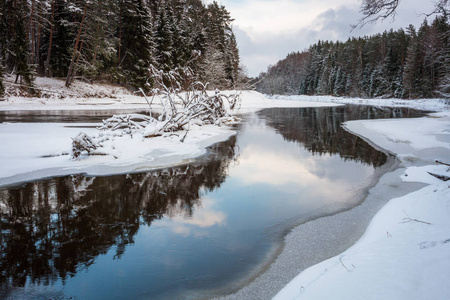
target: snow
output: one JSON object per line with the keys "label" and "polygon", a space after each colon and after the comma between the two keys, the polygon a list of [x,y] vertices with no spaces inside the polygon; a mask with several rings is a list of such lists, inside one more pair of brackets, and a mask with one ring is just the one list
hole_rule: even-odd
{"label": "snow", "polygon": [[450,158],[450,114],[448,110],[418,119],[352,121],[345,124],[346,128],[396,155],[405,169],[400,179],[404,182],[417,182],[427,185],[423,188],[391,200],[376,214],[363,236],[356,244],[340,254],[302,271],[272,299],[450,299],[450,222],[450,183],[438,179],[428,173],[450,176],[450,167],[436,163],[433,158],[449,162]]}
{"label": "snow", "polygon": [[447,111],[450,107],[450,99],[417,99],[411,100],[390,98],[376,98],[372,99],[358,98],[350,98],[330,96],[308,96],[298,95],[284,96],[274,95],[272,96],[266,96],[270,99],[281,99],[293,101],[303,101],[307,98],[307,101],[322,102],[328,103],[345,104],[368,105],[378,107],[405,107],[428,111]]}
{"label": "snow", "polygon": [[[206,153],[206,147],[230,137],[234,132],[228,128],[209,125],[198,127],[192,126],[184,141],[180,142],[181,136],[174,135],[170,137],[156,137],[149,139],[139,135],[131,136],[118,136],[104,142],[104,147],[99,151],[108,155],[87,156],[82,154],[79,159],[75,160],[71,158],[71,150],[72,140],[82,131],[89,135],[97,134],[97,128],[73,128],[74,124],[50,123],[8,123],[0,125],[0,138],[2,142],[0,146],[0,185],[32,180],[52,176],[59,176],[77,173],[83,173],[94,176],[134,172],[183,163]],[[88,124],[76,124],[82,126]]]}

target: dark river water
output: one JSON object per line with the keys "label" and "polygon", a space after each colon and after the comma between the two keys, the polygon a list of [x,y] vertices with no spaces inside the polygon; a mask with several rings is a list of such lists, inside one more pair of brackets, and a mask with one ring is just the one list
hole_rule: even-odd
{"label": "dark river water", "polygon": [[[27,183],[16,187],[0,188],[0,298],[21,299],[193,299],[227,294],[258,273],[274,256],[288,230],[313,216],[347,209],[361,202],[363,189],[372,181],[376,170],[386,162],[387,157],[359,138],[343,130],[340,124],[346,120],[420,116],[418,112],[406,109],[383,109],[359,106],[343,106],[334,108],[269,109],[245,116],[236,136],[211,147],[209,153],[192,164],[142,173],[103,177],[68,176]],[[57,112],[22,114],[0,112],[0,121],[69,122],[97,122],[108,115],[104,112],[73,112],[63,115]]]}

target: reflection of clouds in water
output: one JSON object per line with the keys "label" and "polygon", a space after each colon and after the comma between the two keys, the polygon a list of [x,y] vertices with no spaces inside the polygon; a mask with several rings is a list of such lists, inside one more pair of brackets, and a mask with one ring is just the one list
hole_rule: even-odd
{"label": "reflection of clouds in water", "polygon": [[[284,142],[285,147],[284,151],[276,152],[261,150],[260,146],[250,145],[244,149],[240,158],[239,168],[233,168],[229,173],[236,178],[239,178],[239,182],[243,185],[249,185],[262,184],[285,192],[289,191],[295,194],[302,195],[317,196],[321,199],[327,199],[335,201],[345,200],[347,195],[353,191],[355,186],[360,184],[361,180],[365,180],[370,174],[360,174],[366,170],[371,173],[372,168],[361,168],[360,164],[349,162],[345,163],[337,156],[324,155],[313,159],[304,156],[304,150],[301,149],[298,144]],[[344,179],[349,176],[342,176],[342,172],[353,174],[360,177],[352,180]],[[246,155],[246,153],[251,153],[251,155]]]}
{"label": "reflection of clouds in water", "polygon": [[170,216],[170,220],[164,220],[158,224],[160,225],[167,226],[175,233],[186,236],[196,233],[192,231],[195,231],[199,228],[207,228],[212,227],[216,225],[221,226],[226,225],[227,216],[222,212],[214,210],[214,200],[206,197],[201,199],[202,206],[195,206],[192,216],[186,216],[183,214],[175,214]]}
{"label": "reflection of clouds in water", "polygon": [[279,153],[259,151],[253,146],[249,146],[242,152],[246,153],[250,152],[252,155],[241,155],[240,160],[240,169],[234,169],[233,176],[237,176],[241,179],[243,184],[256,184],[261,183],[279,186],[294,183],[299,184],[304,186],[317,181],[317,176],[310,172],[311,166],[315,164],[314,160],[305,160],[301,161],[297,158],[291,157],[283,153]]}
{"label": "reflection of clouds in water", "polygon": [[[251,134],[244,132],[238,137],[241,147],[241,154],[239,160],[239,166],[230,169],[230,176],[236,178],[240,185],[244,186],[259,185],[273,188],[283,193],[299,195],[303,198],[311,199],[312,202],[323,201],[339,201],[347,199],[349,195],[353,193],[356,187],[361,186],[373,173],[373,168],[351,160],[346,161],[338,155],[325,153],[321,155],[312,155],[301,142],[286,141],[282,134],[276,129],[268,127],[265,119],[259,118],[256,114],[249,117],[245,127]],[[297,201],[299,197],[293,197],[293,201]]]}

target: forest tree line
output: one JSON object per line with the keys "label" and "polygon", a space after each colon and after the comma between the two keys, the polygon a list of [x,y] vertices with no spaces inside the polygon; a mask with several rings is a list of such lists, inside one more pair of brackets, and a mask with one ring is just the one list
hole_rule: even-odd
{"label": "forest tree line", "polygon": [[151,64],[161,70],[168,71],[189,65],[199,80],[210,83],[212,88],[234,88],[237,84],[240,70],[239,63],[239,54],[235,36],[232,29],[233,20],[225,7],[214,2],[205,6],[201,0],[32,0],[1,0],[0,5],[0,94],[4,89],[2,82],[2,74],[12,74],[16,84],[32,86],[35,75],[49,77],[64,78],[68,87],[75,78],[80,78],[88,81],[99,80],[125,85],[131,88],[144,88],[148,78],[148,69]]}
{"label": "forest tree line", "polygon": [[338,42],[321,41],[309,47],[307,51],[292,53],[274,65],[269,67],[267,72],[260,74],[258,79],[257,90],[267,94],[294,94],[348,96],[369,98],[376,97],[416,98],[437,97],[450,98],[450,24],[447,16],[437,16],[431,24],[425,19],[421,26],[417,29],[412,25],[404,29],[386,31],[381,34],[349,39],[345,42]]}

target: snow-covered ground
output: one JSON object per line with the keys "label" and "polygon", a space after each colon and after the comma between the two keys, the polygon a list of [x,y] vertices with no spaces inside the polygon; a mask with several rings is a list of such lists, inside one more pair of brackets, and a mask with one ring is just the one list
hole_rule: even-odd
{"label": "snow-covered ground", "polygon": [[303,101],[308,98],[308,101],[332,103],[343,104],[368,105],[378,107],[407,107],[420,110],[433,111],[444,111],[450,109],[450,99],[420,99],[408,100],[391,98],[393,99],[386,99],[378,98],[372,99],[354,98],[350,98],[331,96],[308,96],[298,95],[286,96],[274,95],[272,96],[267,96],[268,99],[273,99],[296,100]]}
{"label": "snow-covered ground", "polygon": [[429,173],[450,177],[450,167],[435,163],[434,159],[450,163],[450,112],[444,108],[443,112],[432,114],[427,117],[419,119],[352,121],[344,125],[348,130],[365,138],[380,147],[396,154],[405,170],[400,178],[405,182],[416,182],[426,184],[425,187],[401,197],[390,200],[376,215],[360,240],[352,247],[338,255],[303,271],[276,295],[274,299],[450,299],[450,221],[450,183],[436,178]]}

